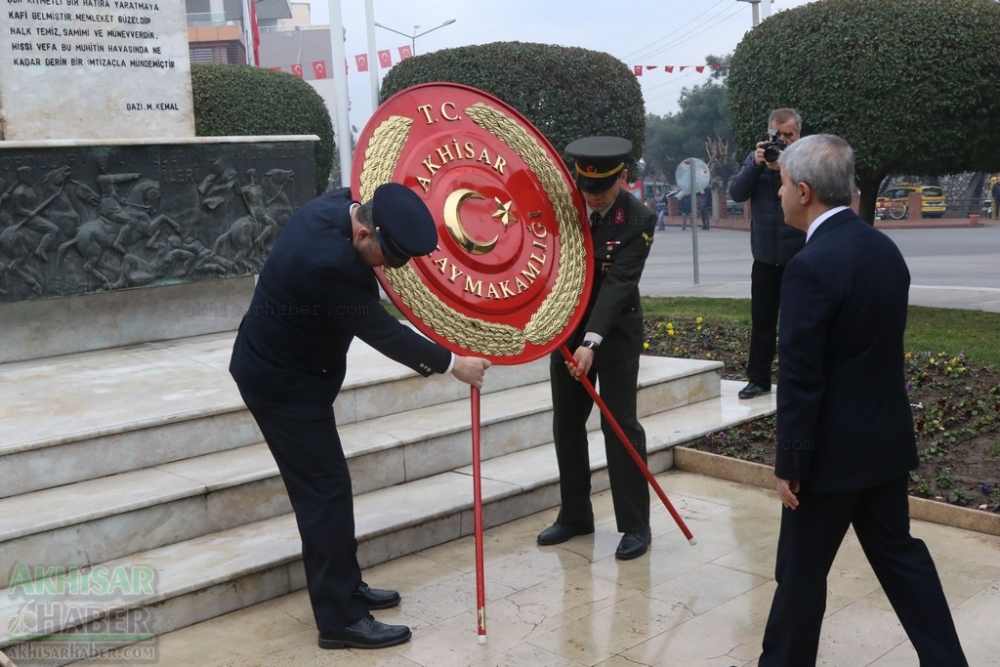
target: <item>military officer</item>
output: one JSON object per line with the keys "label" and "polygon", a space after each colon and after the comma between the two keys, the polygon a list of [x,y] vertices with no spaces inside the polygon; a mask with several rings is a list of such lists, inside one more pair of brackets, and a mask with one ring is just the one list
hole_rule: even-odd
{"label": "military officer", "polygon": [[[594,529],[586,422],[594,402],[579,380],[585,375],[593,382],[600,378],[600,395],[642,458],[646,458],[645,433],[637,417],[637,377],[644,336],[642,312],[638,285],[655,231],[656,215],[624,188],[628,173],[625,162],[632,149],[631,141],[616,137],[598,136],[575,140],[564,151],[575,159],[575,178],[586,204],[594,245],[594,283],[583,319],[567,341],[576,364],[567,364],[559,351],[551,356],[550,373],[554,410],[553,433],[560,475],[561,508],[555,523],[537,536],[539,545],[561,544],[575,536],[593,533]],[[606,419],[601,415],[617,529],[623,534],[615,557],[625,561],[645,554],[651,539],[649,523],[650,508],[647,482]]]}
{"label": "military officer", "polygon": [[397,592],[371,588],[363,582],[357,558],[351,479],[337,430],[332,406],[345,377],[347,352],[355,335],[382,353],[424,375],[449,372],[462,381],[480,389],[489,360],[455,355],[400,323],[381,306],[373,266],[402,267],[411,257],[429,254],[437,244],[436,224],[418,195],[402,185],[391,183],[380,186],[365,205],[353,201],[349,190],[334,191],[318,197],[296,211],[278,237],[261,272],[249,310],[243,318],[229,368],[276,461],[291,500],[303,546],[303,560],[321,648],[377,648],[406,642],[412,634],[407,626],[380,623],[368,611],[396,606],[401,599]]}

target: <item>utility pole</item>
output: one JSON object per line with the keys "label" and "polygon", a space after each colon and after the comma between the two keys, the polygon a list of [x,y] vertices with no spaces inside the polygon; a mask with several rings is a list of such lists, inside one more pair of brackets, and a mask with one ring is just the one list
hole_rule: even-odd
{"label": "utility pole", "polygon": [[771,13],[771,8],[770,6],[774,0],[739,0],[737,1],[747,2],[752,5],[753,19],[753,25],[754,27],[758,26],[761,20],[769,17]]}

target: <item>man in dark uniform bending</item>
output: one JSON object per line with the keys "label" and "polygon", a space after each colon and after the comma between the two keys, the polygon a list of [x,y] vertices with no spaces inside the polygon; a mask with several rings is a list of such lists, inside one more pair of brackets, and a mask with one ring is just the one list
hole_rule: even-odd
{"label": "man in dark uniform bending", "polygon": [[480,389],[489,360],[455,355],[400,323],[381,307],[374,266],[401,267],[412,257],[429,254],[437,244],[436,228],[430,213],[417,194],[402,185],[391,183],[377,187],[371,200],[362,205],[351,200],[350,190],[333,191],[318,197],[297,210],[279,236],[261,272],[252,301],[235,342],[230,370],[276,461],[291,500],[302,542],[307,583],[322,648],[375,648],[403,643],[412,636],[409,627],[389,625],[374,620],[368,610],[392,607],[401,601],[397,592],[372,589],[363,582],[358,562],[350,475],[336,427],[333,405],[345,378],[347,352],[355,335],[387,356],[424,375],[449,372],[462,381]]}
{"label": "man in dark uniform bending", "polygon": [[[566,363],[559,351],[551,356],[550,374],[554,409],[554,439],[560,474],[561,509],[555,523],[537,536],[538,545],[554,545],[594,531],[586,422],[594,403],[579,379],[585,374],[593,383],[600,379],[600,395],[640,455],[646,457],[645,433],[637,418],[637,378],[644,337],[642,312],[638,286],[656,226],[656,215],[622,187],[628,177],[625,162],[633,147],[629,141],[615,137],[590,137],[571,142],[564,151],[575,159],[575,177],[587,206],[594,246],[594,283],[582,322],[567,341],[568,348],[574,351],[575,367]],[[615,556],[625,561],[645,554],[651,539],[649,524],[649,490],[644,476],[602,414],[601,420],[618,531],[624,533]]]}

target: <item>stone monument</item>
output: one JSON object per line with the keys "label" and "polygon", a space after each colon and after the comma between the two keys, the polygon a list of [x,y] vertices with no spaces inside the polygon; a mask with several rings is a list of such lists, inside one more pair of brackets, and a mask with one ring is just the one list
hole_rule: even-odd
{"label": "stone monument", "polygon": [[230,137],[195,138],[185,7],[174,0],[0,0],[0,137],[0,358],[2,362],[227,330],[236,326],[252,292],[253,279],[276,235],[293,210],[315,194],[314,136]]}

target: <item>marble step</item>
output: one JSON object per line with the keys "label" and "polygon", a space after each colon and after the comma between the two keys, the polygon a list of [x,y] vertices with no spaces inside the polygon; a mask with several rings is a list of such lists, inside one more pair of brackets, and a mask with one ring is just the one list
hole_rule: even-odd
{"label": "marble step", "polygon": [[[7,585],[14,563],[55,562],[70,566],[101,562],[271,517],[290,511],[277,468],[265,444],[259,443],[133,471],[0,499],[0,545],[8,565],[0,570],[0,586]],[[346,425],[339,430],[350,466],[356,495],[438,474],[471,463],[470,406],[467,398]],[[483,461],[539,446],[551,439],[551,395],[546,382],[481,395],[481,434]],[[640,365],[639,413],[642,417],[719,394],[717,363],[647,357]],[[596,409],[591,416],[590,429],[598,429],[599,419]]]}
{"label": "marble step", "polygon": [[[125,579],[142,584],[87,599],[72,576],[42,580],[26,586],[9,586],[0,591],[0,618],[23,619],[25,623],[0,624],[0,649],[19,642],[11,637],[11,628],[31,633],[31,622],[40,612],[80,607],[60,629],[64,632],[100,632],[102,618],[128,615],[151,634],[160,634],[303,588],[299,541],[293,516],[285,514],[96,565],[95,572],[124,574]],[[446,472],[356,496],[355,504],[359,557],[365,567],[472,534],[472,470],[464,466]],[[558,476],[552,444],[548,443],[486,461],[482,464],[484,523],[489,527],[558,505]],[[774,412],[773,394],[750,401],[740,401],[735,397],[741,383],[722,382],[720,396],[648,416],[642,421],[647,432],[650,466],[655,473],[672,467],[672,446]],[[595,492],[607,487],[603,443],[599,432],[591,433],[591,458]],[[660,505],[653,495],[654,511]]]}
{"label": "marble step", "polygon": [[[234,332],[0,365],[0,498],[157,465],[260,442],[260,435],[227,371]],[[349,370],[335,410],[339,424],[349,424],[468,396],[468,387],[447,376],[425,378],[375,352],[361,341],[354,341],[348,359]],[[529,364],[492,368],[483,394],[546,380],[548,371],[545,358]]]}

